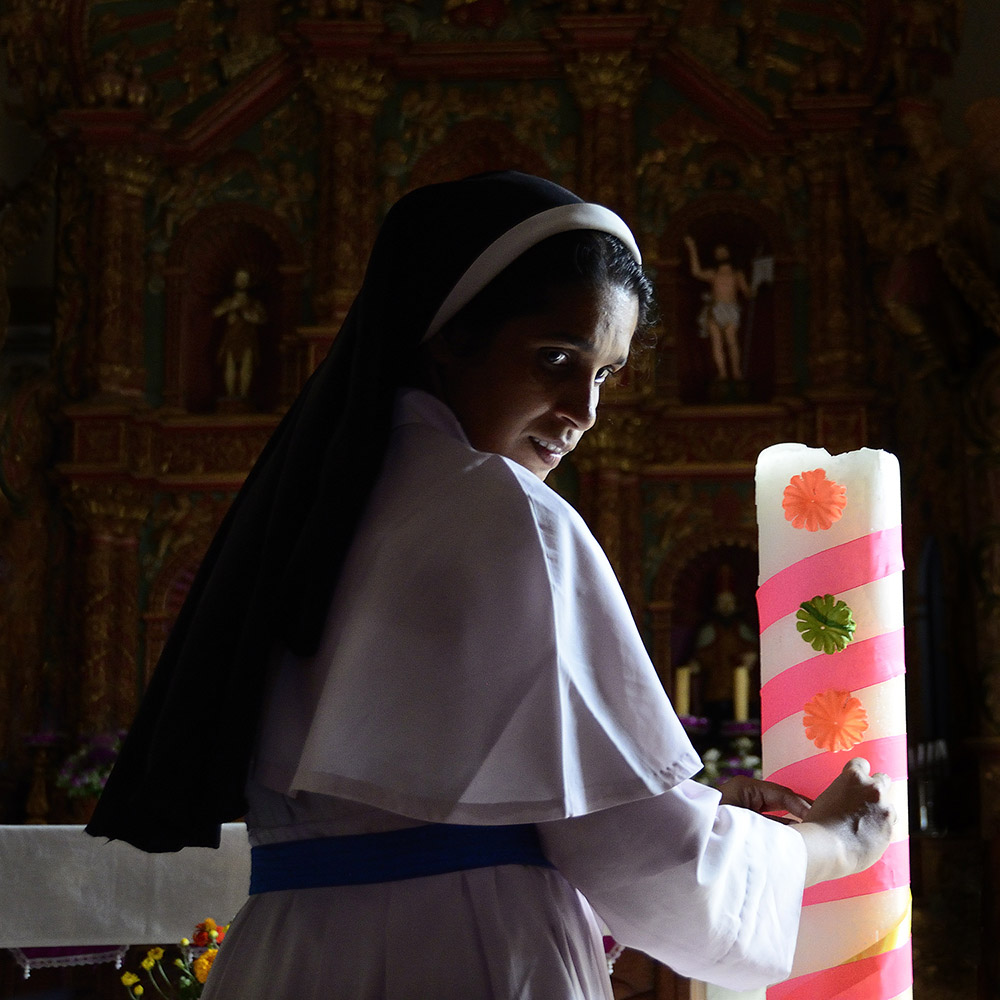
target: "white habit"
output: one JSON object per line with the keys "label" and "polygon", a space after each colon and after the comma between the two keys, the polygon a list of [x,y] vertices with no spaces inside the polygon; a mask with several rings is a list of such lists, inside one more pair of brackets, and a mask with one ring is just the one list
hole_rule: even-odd
{"label": "white habit", "polygon": [[746,989],[782,979],[791,966],[805,873],[805,845],[795,832],[746,810],[718,806],[718,793],[687,779],[701,766],[657,679],[611,567],[578,513],[530,473],[508,459],[472,450],[451,411],[425,392],[404,391],[387,459],[339,582],[318,653],[308,660],[276,655],[249,795],[252,844],[387,830],[429,822],[476,824],[536,823],[551,868],[508,865],[371,885],[280,891],[255,895],[237,917],[212,972],[204,1000],[254,1000],[271,996],[268,982],[284,982],[287,996],[312,1000],[589,1000],[611,996],[597,917],[622,944],[644,950],[684,975]]}

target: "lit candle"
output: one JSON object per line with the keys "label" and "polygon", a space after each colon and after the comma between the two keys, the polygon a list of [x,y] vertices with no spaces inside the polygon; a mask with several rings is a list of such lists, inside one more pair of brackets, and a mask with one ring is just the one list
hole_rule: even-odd
{"label": "lit candle", "polygon": [[854,1000],[894,1000],[912,995],[912,963],[910,951],[905,713],[899,472],[894,456],[871,448],[836,456],[801,445],[785,444],[766,449],[758,459],[756,480],[760,562],[761,712],[763,775],[815,798],[853,756],[863,757],[891,778],[897,824],[885,856],[864,873],[810,887],[805,894],[792,978],[768,990],[768,1000],[813,1000],[817,997],[848,995]]}

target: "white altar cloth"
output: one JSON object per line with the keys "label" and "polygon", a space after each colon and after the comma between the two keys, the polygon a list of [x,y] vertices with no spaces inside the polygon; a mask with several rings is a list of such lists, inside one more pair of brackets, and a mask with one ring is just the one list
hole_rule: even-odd
{"label": "white altar cloth", "polygon": [[196,924],[210,916],[222,925],[231,921],[248,896],[251,855],[244,823],[223,825],[220,849],[190,848],[171,854],[146,854],[123,842],[109,842],[86,835],[82,826],[0,825],[0,947],[18,948],[77,945],[114,945],[171,944],[192,936]]}

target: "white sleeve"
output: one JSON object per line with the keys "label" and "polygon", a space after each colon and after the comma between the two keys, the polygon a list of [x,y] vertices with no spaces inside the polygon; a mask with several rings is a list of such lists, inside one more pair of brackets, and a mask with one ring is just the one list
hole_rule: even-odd
{"label": "white sleeve", "polygon": [[680,974],[734,989],[752,989],[788,978],[793,958],[806,871],[806,850],[802,838],[793,830],[744,808],[719,805],[720,793],[689,779],[661,795],[579,817],[538,825],[546,856],[587,899],[619,943],[645,952]]}

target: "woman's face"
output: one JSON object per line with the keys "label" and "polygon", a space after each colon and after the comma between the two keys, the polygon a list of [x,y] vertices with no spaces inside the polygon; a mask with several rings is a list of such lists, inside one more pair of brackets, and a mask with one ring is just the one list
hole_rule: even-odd
{"label": "woman's face", "polygon": [[625,365],[638,317],[637,297],[625,289],[607,286],[597,289],[568,287],[554,291],[544,311],[513,319],[500,327],[487,349],[469,357],[457,357],[444,349],[437,352],[442,397],[457,415],[473,448],[498,454],[513,460],[544,480],[594,423],[602,384]]}

